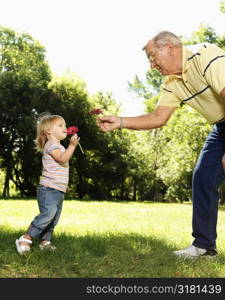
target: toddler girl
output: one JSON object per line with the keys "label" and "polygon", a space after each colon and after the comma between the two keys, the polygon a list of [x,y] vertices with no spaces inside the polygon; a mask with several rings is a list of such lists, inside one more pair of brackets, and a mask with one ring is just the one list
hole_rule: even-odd
{"label": "toddler girl", "polygon": [[46,249],[54,250],[55,248],[51,243],[51,239],[53,231],[60,217],[64,195],[67,190],[69,178],[69,162],[80,139],[76,133],[71,137],[69,145],[66,150],[59,142],[67,137],[67,130],[65,121],[60,115],[54,115],[48,114],[41,117],[38,122],[37,129],[37,133],[35,141],[36,147],[38,151],[43,153],[42,160],[42,174],[37,191],[37,199],[40,213],[32,221],[26,233],[16,240],[16,247],[19,254],[23,255],[30,251],[32,243],[32,239],[37,237],[40,238],[40,242],[39,246],[41,250]]}

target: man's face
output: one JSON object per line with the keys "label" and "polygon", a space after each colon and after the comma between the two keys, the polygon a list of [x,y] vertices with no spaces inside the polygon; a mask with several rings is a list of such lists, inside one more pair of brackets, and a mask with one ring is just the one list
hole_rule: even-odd
{"label": "man's face", "polygon": [[159,47],[156,47],[152,41],[150,41],[147,46],[145,50],[150,63],[150,67],[153,68],[157,69],[162,75],[169,75],[174,74],[174,60],[171,55],[172,51],[172,49],[171,45],[167,45]]}

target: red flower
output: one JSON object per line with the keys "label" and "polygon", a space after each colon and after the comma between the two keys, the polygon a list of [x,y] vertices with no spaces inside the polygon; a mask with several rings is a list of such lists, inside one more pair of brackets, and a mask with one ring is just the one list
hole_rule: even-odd
{"label": "red flower", "polygon": [[70,135],[71,135],[75,134],[79,131],[77,126],[71,126],[67,128],[67,134]]}
{"label": "red flower", "polygon": [[93,109],[90,113],[90,114],[95,115],[101,114],[104,112],[100,109]]}
{"label": "red flower", "polygon": [[[71,126],[67,128],[67,135],[72,135],[77,133],[78,131],[79,133],[79,130],[77,126]],[[78,144],[82,153],[84,154],[84,152],[79,142],[78,143]]]}

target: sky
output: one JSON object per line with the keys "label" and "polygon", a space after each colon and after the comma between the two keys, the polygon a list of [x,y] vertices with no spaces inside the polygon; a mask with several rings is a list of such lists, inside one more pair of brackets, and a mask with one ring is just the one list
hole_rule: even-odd
{"label": "sky", "polygon": [[46,49],[46,58],[52,71],[60,76],[69,71],[75,73],[86,83],[88,92],[92,95],[98,91],[109,91],[122,107],[124,116],[132,116],[144,113],[143,101],[128,90],[128,81],[132,82],[135,76],[144,77],[149,65],[142,48],[152,36],[162,30],[169,30],[178,35],[189,38],[192,32],[197,30],[201,23],[213,27],[218,35],[225,33],[225,14],[220,13],[219,6],[220,0],[108,0],[4,0],[0,0],[0,25],[21,33],[26,32],[41,43]]}

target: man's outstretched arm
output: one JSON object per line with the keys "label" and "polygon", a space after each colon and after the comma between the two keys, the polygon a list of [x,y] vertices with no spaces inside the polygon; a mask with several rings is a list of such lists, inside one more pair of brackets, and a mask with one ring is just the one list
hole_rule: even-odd
{"label": "man's outstretched arm", "polygon": [[121,128],[124,128],[136,130],[147,130],[161,127],[165,125],[172,115],[176,109],[176,107],[158,106],[155,111],[149,114],[142,115],[134,117],[125,117],[111,116],[107,116],[99,117],[97,121],[97,125],[104,131],[110,131]]}

